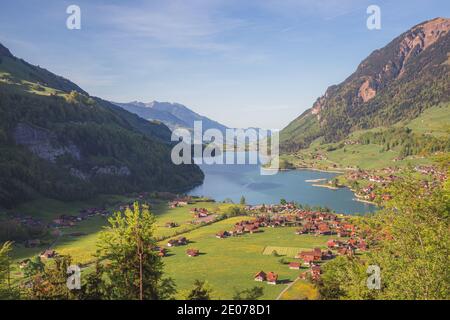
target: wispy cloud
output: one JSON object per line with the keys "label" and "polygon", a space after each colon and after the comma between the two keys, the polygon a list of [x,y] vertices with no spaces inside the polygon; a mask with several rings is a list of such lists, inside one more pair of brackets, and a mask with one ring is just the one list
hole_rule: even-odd
{"label": "wispy cloud", "polygon": [[123,36],[140,38],[144,41],[152,41],[152,45],[167,48],[174,48],[204,50],[216,52],[226,52],[235,49],[235,45],[228,41],[219,39],[226,34],[244,26],[245,22],[239,19],[227,17],[221,14],[219,9],[222,1],[193,1],[156,1],[139,8],[114,5],[110,5],[102,8],[104,18],[103,23]]}

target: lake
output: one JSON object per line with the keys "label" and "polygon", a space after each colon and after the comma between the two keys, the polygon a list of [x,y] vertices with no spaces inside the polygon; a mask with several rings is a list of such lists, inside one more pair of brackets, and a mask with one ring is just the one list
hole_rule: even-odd
{"label": "lake", "polygon": [[323,172],[308,170],[297,170],[281,171],[274,175],[260,175],[260,166],[255,164],[238,165],[216,164],[211,165],[199,164],[205,175],[204,183],[187,193],[191,195],[209,197],[218,201],[229,199],[238,204],[241,196],[245,196],[247,204],[274,204],[279,203],[281,198],[291,201],[295,201],[302,204],[326,206],[337,212],[351,214],[372,212],[377,208],[372,205],[356,201],[353,192],[347,188],[342,188],[335,190],[315,186],[304,180],[329,179],[335,177],[336,173]]}

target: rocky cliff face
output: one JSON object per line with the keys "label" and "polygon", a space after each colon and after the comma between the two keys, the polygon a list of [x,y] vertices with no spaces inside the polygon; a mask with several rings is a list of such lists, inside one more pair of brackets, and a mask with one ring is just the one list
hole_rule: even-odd
{"label": "rocky cliff face", "polygon": [[[450,46],[450,18],[437,18],[415,26],[395,39],[383,48],[376,50],[360,63],[356,71],[340,84],[329,87],[324,95],[317,99],[311,108],[281,132],[281,141],[283,146],[293,149],[305,147],[315,138],[325,135],[325,140],[330,141],[340,139],[352,131],[382,125],[392,124],[403,119],[417,116],[425,108],[433,104],[450,100],[449,50]],[[384,123],[376,119],[383,117]]]}
{"label": "rocky cliff face", "polygon": [[58,142],[55,134],[47,130],[24,123],[18,123],[13,132],[13,138],[17,144],[25,146],[34,154],[42,159],[55,163],[58,157],[65,155],[69,155],[79,161],[81,157],[79,148],[72,143],[66,145],[62,145]]}
{"label": "rocky cliff face", "polygon": [[[378,92],[387,86],[393,81],[403,76],[407,68],[408,63],[412,57],[416,57],[438,41],[445,38],[448,34],[450,30],[450,19],[446,18],[437,18],[417,25],[394,40],[385,48],[375,51],[359,65],[355,73],[338,86],[342,88],[356,82],[358,89],[356,94],[353,99],[364,103],[374,98]],[[328,89],[324,96],[318,99],[312,108],[311,112],[319,116],[321,109],[327,105],[328,97],[333,96],[339,92],[334,85]]]}

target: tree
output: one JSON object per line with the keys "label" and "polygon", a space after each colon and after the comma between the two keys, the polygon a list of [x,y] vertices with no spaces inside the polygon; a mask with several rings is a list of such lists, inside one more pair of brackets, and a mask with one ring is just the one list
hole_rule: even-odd
{"label": "tree", "polygon": [[12,242],[4,242],[0,247],[0,299],[13,299],[16,294],[11,285],[11,258],[10,254],[12,250]]}
{"label": "tree", "polygon": [[105,269],[101,262],[97,260],[95,264],[95,268],[93,272],[84,276],[85,280],[82,286],[81,290],[80,299],[85,300],[100,300],[105,298],[109,296],[108,289],[105,285],[104,279],[104,275]]}
{"label": "tree", "polygon": [[59,256],[54,259],[54,263],[50,263],[46,264],[44,270],[41,272],[37,273],[30,278],[28,293],[29,298],[37,300],[65,300],[76,299],[79,293],[78,290],[70,290],[67,285],[68,275],[67,271],[69,266],[71,265],[71,256]]}
{"label": "tree", "polygon": [[243,196],[241,196],[240,200],[240,204],[243,205],[247,204],[246,203],[246,198]]}
{"label": "tree", "polygon": [[282,198],[281,200],[280,198],[280,204],[282,205],[286,205],[287,203],[286,199]]}
{"label": "tree", "polygon": [[108,296],[104,298],[119,299],[166,299],[171,297],[175,292],[173,280],[169,279],[163,279],[163,262],[154,249],[157,245],[154,237],[155,219],[151,213],[148,206],[135,203],[132,208],[127,208],[124,213],[118,212],[108,219],[110,225],[100,235],[98,255],[101,261],[107,261],[104,272]]}
{"label": "tree", "polygon": [[41,256],[36,256],[32,258],[25,267],[24,269],[24,273],[25,277],[31,277],[39,273],[41,273],[43,272],[45,268],[45,264],[42,261],[40,257]]}
{"label": "tree", "polygon": [[262,287],[254,286],[254,287],[240,291],[235,290],[235,293],[233,297],[233,300],[256,300],[264,295],[264,290]]}
{"label": "tree", "polygon": [[[351,258],[341,257],[333,260],[325,265],[320,291],[324,298],[343,299],[450,299],[450,272],[448,268],[450,253],[449,218],[449,199],[448,180],[443,186],[439,183],[427,184],[407,176],[382,191],[391,194],[392,199],[384,204],[385,208],[371,217],[359,219],[360,228],[365,230],[368,235],[367,240],[370,244],[371,250],[362,258]],[[381,270],[381,290],[367,290],[366,280],[368,276],[366,272],[369,265],[378,265]]]}
{"label": "tree", "polygon": [[187,294],[186,299],[189,300],[211,300],[211,296],[212,290],[209,285],[207,281],[205,281],[195,280],[193,289]]}

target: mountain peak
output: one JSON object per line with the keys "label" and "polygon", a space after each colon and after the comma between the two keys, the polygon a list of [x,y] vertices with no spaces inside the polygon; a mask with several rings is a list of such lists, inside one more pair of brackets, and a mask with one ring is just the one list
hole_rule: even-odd
{"label": "mountain peak", "polygon": [[283,143],[287,149],[295,149],[299,147],[307,147],[312,140],[323,136],[327,142],[340,140],[352,131],[393,124],[399,121],[416,117],[426,108],[436,103],[449,101],[450,78],[449,76],[450,18],[436,18],[421,23],[409,29],[394,39],[384,47],[374,51],[360,63],[355,72],[340,84],[331,86],[326,90],[325,94],[316,100],[311,109],[306,111],[283,130]]}
{"label": "mountain peak", "polygon": [[9,49],[4,46],[0,43],[0,56],[6,56],[12,58],[13,56],[9,50]]}

